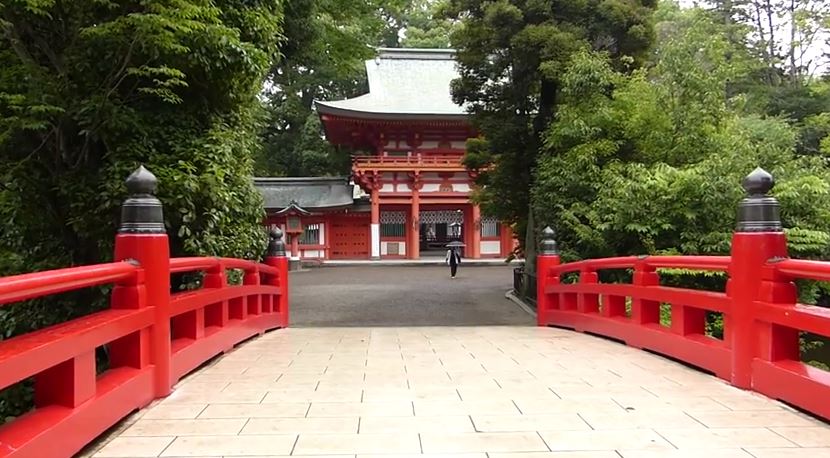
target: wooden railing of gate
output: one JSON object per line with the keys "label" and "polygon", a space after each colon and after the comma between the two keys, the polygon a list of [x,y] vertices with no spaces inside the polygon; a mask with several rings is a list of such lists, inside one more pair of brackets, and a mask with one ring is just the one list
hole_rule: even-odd
{"label": "wooden railing of gate", "polygon": [[[157,398],[166,396],[181,378],[207,361],[249,338],[288,325],[288,289],[287,262],[279,233],[273,233],[265,263],[225,258],[170,258],[167,236],[164,232],[160,204],[151,194],[155,187],[155,178],[142,168],[131,176],[128,185],[133,196],[125,202],[120,233],[116,238],[115,258],[118,262],[47,271],[0,278],[0,306],[8,304],[101,285],[113,285],[110,308],[99,312],[0,342],[0,390],[33,377],[35,409],[0,427],[0,457],[70,457],[129,414]],[[200,289],[171,294],[170,275],[185,272],[204,272]],[[99,374],[96,365],[96,349],[104,345],[108,347],[109,369]],[[243,271],[242,285],[229,285],[225,273],[230,270]]]}
{"label": "wooden railing of gate", "polygon": [[[806,364],[801,360],[800,335],[805,332],[830,339],[830,309],[798,303],[795,281],[802,279],[830,281],[830,262],[797,260],[787,258],[786,238],[780,224],[777,201],[767,195],[773,184],[771,176],[758,169],[743,182],[749,194],[739,207],[738,230],[733,234],[731,256],[652,256],[597,259],[561,264],[552,231],[545,229],[542,253],[538,258],[537,317],[539,326],[559,326],[616,339],[635,347],[659,353],[704,369],[740,388],[750,389],[830,420],[830,372]],[[664,286],[660,284],[659,269],[680,269],[724,272],[728,278],[725,292],[719,292]],[[706,312],[723,314],[723,340],[706,334]],[[631,276],[630,283],[602,283],[599,273],[626,270]],[[670,325],[664,326],[660,320],[661,307],[670,307]],[[563,284],[562,280],[567,274],[579,276],[575,282]]]}

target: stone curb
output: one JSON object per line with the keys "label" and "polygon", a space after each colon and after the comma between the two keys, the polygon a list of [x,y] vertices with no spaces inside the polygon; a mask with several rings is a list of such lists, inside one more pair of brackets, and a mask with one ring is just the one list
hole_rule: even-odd
{"label": "stone curb", "polygon": [[535,318],[537,315],[536,311],[528,304],[520,298],[514,294],[512,289],[505,292],[505,298],[510,300],[516,304],[526,312]]}

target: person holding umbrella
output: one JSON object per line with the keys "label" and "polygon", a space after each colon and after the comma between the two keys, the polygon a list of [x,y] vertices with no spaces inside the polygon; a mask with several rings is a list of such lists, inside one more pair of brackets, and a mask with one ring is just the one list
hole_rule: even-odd
{"label": "person holding umbrella", "polygon": [[456,276],[458,267],[461,261],[461,257],[457,248],[465,246],[463,243],[456,241],[447,244],[448,250],[446,255],[445,262],[450,266],[451,276],[454,279]]}

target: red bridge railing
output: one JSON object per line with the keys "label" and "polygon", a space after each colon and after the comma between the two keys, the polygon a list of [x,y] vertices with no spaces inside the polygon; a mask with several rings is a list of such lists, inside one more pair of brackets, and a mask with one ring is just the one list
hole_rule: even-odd
{"label": "red bridge railing", "polygon": [[[740,388],[753,390],[830,420],[830,372],[809,366],[801,361],[800,334],[806,332],[830,338],[830,309],[798,303],[794,280],[804,279],[830,281],[830,262],[796,260],[787,258],[786,238],[780,223],[778,201],[766,195],[773,185],[772,176],[757,168],[743,183],[749,194],[741,203],[730,256],[653,256],[598,259],[561,264],[550,228],[543,232],[542,254],[537,259],[537,319],[540,326],[560,326],[617,339],[631,346],[656,352],[707,370]],[[724,272],[728,278],[726,292],[661,286],[658,268]],[[723,315],[723,340],[706,334],[707,311]],[[624,269],[632,274],[630,283],[601,283],[599,272]],[[664,326],[660,320],[661,306],[670,308],[670,325]],[[579,274],[576,283],[562,283],[565,274]]]}
{"label": "red bridge railing", "polygon": [[[0,342],[0,390],[34,377],[34,410],[0,427],[0,457],[70,457],[133,411],[145,406],[154,399],[166,396],[181,378],[213,357],[231,349],[238,343],[268,330],[288,326],[288,291],[287,260],[279,233],[272,233],[269,251],[264,263],[236,259],[214,258],[169,258],[168,238],[165,234],[160,203],[153,196],[156,178],[141,167],[126,181],[132,196],[122,206],[122,223],[115,244],[115,263],[54,270],[0,278],[0,306],[7,304],[100,285],[113,285],[110,309]],[[171,294],[171,273],[204,272],[200,289]],[[109,369],[99,374],[96,365],[96,348],[108,345]],[[242,270],[243,278],[240,285],[228,284],[226,274],[229,270]]]}

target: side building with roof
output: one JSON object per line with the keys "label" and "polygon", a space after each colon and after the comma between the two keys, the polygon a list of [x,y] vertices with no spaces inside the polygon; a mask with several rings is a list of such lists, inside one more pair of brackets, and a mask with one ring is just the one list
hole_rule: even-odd
{"label": "side building with roof", "polygon": [[353,98],[337,101],[316,101],[315,105],[322,122],[327,140],[333,144],[364,152],[352,154],[352,173],[350,177],[326,178],[258,178],[254,182],[263,195],[269,224],[284,228],[294,259],[417,259],[428,255],[443,256],[448,243],[460,242],[466,258],[506,257],[513,249],[514,241],[510,227],[483,213],[470,198],[474,188],[475,173],[461,164],[467,139],[476,136],[465,109],[451,101],[450,84],[458,75],[453,49],[379,49],[377,57],[366,62],[369,93]]}

